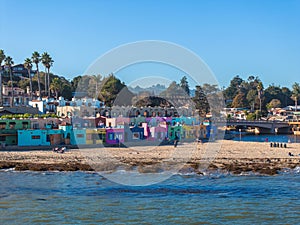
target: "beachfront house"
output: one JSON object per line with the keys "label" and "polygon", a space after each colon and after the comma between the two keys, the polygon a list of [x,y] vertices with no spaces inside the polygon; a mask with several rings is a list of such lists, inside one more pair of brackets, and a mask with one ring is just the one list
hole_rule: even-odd
{"label": "beachfront house", "polygon": [[106,130],[106,134],[105,139],[107,144],[115,145],[120,143],[124,143],[125,139],[125,129],[123,128],[107,128]]}
{"label": "beachfront house", "polygon": [[86,129],[77,128],[73,128],[72,131],[71,136],[70,143],[74,145],[85,145],[86,143]]}
{"label": "beachfront house", "polygon": [[189,125],[182,125],[182,139],[189,140],[195,140],[196,137],[195,132],[195,126]]}
{"label": "beachfront house", "polygon": [[148,135],[148,139],[154,141],[162,141],[166,139],[168,135],[168,130],[167,126],[153,126],[151,127],[150,128],[150,138]]}
{"label": "beachfront house", "polygon": [[130,127],[129,134],[132,134],[130,135],[125,135],[128,136],[128,141],[132,141],[143,140],[144,138],[144,127],[134,126],[135,127]]}
{"label": "beachfront house", "polygon": [[176,139],[177,137],[180,141],[181,140],[182,134],[182,126],[169,126],[168,129],[168,139],[172,141]]}
{"label": "beachfront house", "polygon": [[17,131],[18,135],[18,146],[44,146],[57,145],[61,144],[62,140],[62,130],[56,129],[29,129],[27,130],[19,130]]}
{"label": "beachfront house", "polygon": [[25,130],[29,128],[30,128],[30,120],[24,119],[0,119],[0,140],[1,146],[6,145],[17,145],[18,142],[17,133],[18,130]]}
{"label": "beachfront house", "polygon": [[74,145],[82,145],[86,144],[86,130],[84,129],[78,128],[74,128],[74,130],[72,125],[65,124],[61,124],[63,125],[59,125],[59,129],[63,130],[62,131],[63,143],[67,145],[69,144]]}
{"label": "beachfront house", "polygon": [[103,144],[105,141],[106,134],[106,130],[103,128],[87,128],[86,131],[86,144]]}

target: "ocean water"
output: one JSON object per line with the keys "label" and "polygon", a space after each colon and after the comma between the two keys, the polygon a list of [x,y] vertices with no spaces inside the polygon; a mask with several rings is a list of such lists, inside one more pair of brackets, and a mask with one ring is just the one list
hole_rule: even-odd
{"label": "ocean water", "polygon": [[257,135],[247,134],[243,133],[241,136],[237,133],[239,132],[234,132],[235,136],[233,140],[237,141],[241,141],[260,142],[265,142],[267,138],[268,140],[268,142],[272,142],[289,143],[300,143],[300,136],[292,135],[288,135],[280,134],[276,135],[268,134],[261,134]]}
{"label": "ocean water", "polygon": [[254,174],[235,175],[215,173],[203,176],[194,174],[177,174],[162,183],[146,186],[125,186],[113,183],[96,173],[76,172],[26,172],[0,171],[0,224],[299,224],[300,220],[300,167],[293,170],[287,170],[276,176],[265,176]]}

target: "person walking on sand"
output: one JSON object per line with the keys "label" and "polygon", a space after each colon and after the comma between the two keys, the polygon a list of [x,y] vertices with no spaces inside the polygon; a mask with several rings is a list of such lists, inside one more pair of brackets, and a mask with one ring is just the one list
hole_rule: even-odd
{"label": "person walking on sand", "polygon": [[177,134],[175,134],[174,145],[175,149],[177,147],[179,140],[179,138]]}

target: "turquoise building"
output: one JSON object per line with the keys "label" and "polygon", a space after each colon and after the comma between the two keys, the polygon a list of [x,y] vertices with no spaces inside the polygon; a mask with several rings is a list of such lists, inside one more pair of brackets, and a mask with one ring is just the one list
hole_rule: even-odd
{"label": "turquoise building", "polygon": [[61,144],[62,140],[62,130],[56,129],[31,129],[29,130],[19,130],[17,131],[18,135],[18,146],[45,146],[56,145]]}
{"label": "turquoise building", "polygon": [[168,126],[168,136],[169,140],[175,140],[176,136],[179,138],[180,141],[182,137],[182,133],[183,131],[182,126]]}
{"label": "turquoise building", "polygon": [[78,145],[82,145],[86,144],[86,131],[87,130],[78,128],[74,129],[71,125],[59,125],[59,129],[62,130],[63,140],[63,141],[65,144]]}

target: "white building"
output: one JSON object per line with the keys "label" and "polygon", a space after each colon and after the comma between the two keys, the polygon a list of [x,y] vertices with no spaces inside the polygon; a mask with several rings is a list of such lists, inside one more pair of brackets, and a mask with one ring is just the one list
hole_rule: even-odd
{"label": "white building", "polygon": [[99,101],[99,100],[92,98],[74,98],[70,101],[65,100],[63,97],[59,97],[57,106],[56,107],[56,111],[57,115],[61,117],[80,116],[95,116],[95,115],[100,108],[104,107],[104,103]]}
{"label": "white building", "polygon": [[13,87],[13,90],[12,87],[5,85],[2,86],[3,105],[4,106],[11,106],[12,94],[12,89],[13,91],[14,98],[13,102],[15,106],[24,106],[28,105],[30,99],[28,87],[26,92],[22,89],[18,87]]}

